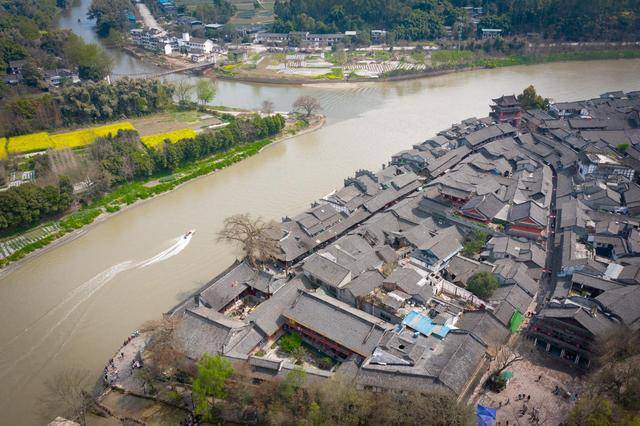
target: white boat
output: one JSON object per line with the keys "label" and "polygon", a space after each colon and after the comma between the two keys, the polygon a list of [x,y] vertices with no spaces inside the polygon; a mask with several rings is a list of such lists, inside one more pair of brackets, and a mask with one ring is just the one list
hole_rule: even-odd
{"label": "white boat", "polygon": [[185,234],[183,238],[186,239],[193,235],[195,233],[195,229],[191,229],[193,230],[190,230]]}

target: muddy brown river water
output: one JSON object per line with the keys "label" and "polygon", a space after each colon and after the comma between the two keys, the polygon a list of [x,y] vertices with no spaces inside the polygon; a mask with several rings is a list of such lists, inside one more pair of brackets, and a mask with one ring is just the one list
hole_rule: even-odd
{"label": "muddy brown river water", "polygon": [[[190,182],[174,191],[141,204],[88,229],[81,237],[29,260],[0,279],[0,424],[42,424],[44,419],[37,414],[38,399],[44,391],[43,383],[57,372],[69,368],[83,368],[98,376],[109,357],[117,350],[128,334],[146,320],[155,319],[227,266],[240,254],[231,247],[216,243],[216,234],[226,216],[244,212],[276,219],[299,212],[313,201],[343,184],[343,179],[359,168],[377,169],[394,154],[469,116],[487,116],[491,97],[519,92],[532,83],[540,93],[558,100],[585,99],[610,90],[640,90],[640,60],[561,63],[478,71],[400,82],[301,87],[257,85],[219,81],[216,104],[257,108],[265,98],[274,102],[277,110],[288,110],[295,98],[304,93],[319,98],[328,121],[322,129],[269,147],[259,154],[212,175]],[[90,22],[76,22],[87,2],[82,1],[60,22],[91,41]],[[115,52],[116,68],[130,72],[148,67],[129,57]],[[191,240],[178,239],[189,229],[197,229]]]}

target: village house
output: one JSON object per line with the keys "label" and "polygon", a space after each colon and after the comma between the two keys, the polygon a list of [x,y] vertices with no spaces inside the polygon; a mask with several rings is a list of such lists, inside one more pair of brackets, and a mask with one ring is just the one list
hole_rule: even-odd
{"label": "village house", "polygon": [[522,236],[530,238],[539,239],[546,237],[548,222],[548,210],[540,206],[535,201],[528,201],[521,204],[513,205],[509,208],[507,233],[516,236]]}
{"label": "village house", "polygon": [[532,318],[527,334],[533,339],[534,344],[546,352],[554,356],[583,369],[588,368],[594,356],[594,349],[593,345],[596,338],[609,332],[614,328],[616,323],[601,312],[596,307],[590,308],[572,304],[555,304],[543,309],[539,314]]}
{"label": "village house", "polygon": [[584,178],[590,178],[606,180],[613,176],[623,176],[630,181],[633,181],[635,170],[622,164],[617,160],[609,156],[603,154],[588,152],[582,152],[579,156],[577,164],[579,174]]}
{"label": "village house", "polygon": [[498,123],[508,123],[517,128],[520,126],[522,115],[522,109],[518,101],[514,95],[506,96],[503,95],[499,98],[493,100],[494,104],[490,106],[492,110],[491,115]]}
{"label": "village house", "polygon": [[[290,332],[299,335],[307,348],[331,359],[331,369],[302,365],[310,380],[323,380],[336,373],[345,376],[355,388],[379,391],[444,391],[465,402],[508,338],[526,325],[526,335],[543,351],[579,368],[587,368],[593,358],[593,342],[623,323],[633,330],[640,329],[640,221],[608,210],[606,198],[618,194],[615,202],[631,211],[640,198],[640,190],[629,181],[636,176],[610,170],[604,178],[579,154],[594,147],[611,155],[606,147],[628,134],[584,135],[580,132],[608,132],[612,124],[571,122],[566,118],[588,114],[601,120],[607,115],[628,114],[629,108],[616,93],[575,106],[557,104],[556,119],[546,112],[516,111],[513,96],[496,98],[492,117],[468,119],[392,157],[392,161],[376,173],[363,169],[344,180],[344,185],[296,216],[284,218],[272,237],[277,240],[282,253],[262,271],[240,262],[221,274],[170,313],[181,318],[176,338],[188,359],[197,360],[203,353],[220,354],[243,367],[257,381],[282,377],[294,367],[293,359],[279,350],[279,340]],[[485,301],[464,288],[477,272],[490,272],[500,285]],[[481,251],[462,256],[463,241],[480,227],[492,235]],[[550,243],[552,254],[544,249],[551,223],[557,225],[561,253]],[[541,278],[553,283],[555,274],[561,279],[554,290],[539,286]],[[634,169],[625,161],[617,161],[616,166]],[[538,307],[537,299],[551,299]]]}

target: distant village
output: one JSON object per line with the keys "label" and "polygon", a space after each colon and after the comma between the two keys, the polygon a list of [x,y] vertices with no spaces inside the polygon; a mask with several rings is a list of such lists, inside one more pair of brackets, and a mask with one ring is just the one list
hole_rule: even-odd
{"label": "distant village", "polygon": [[[274,236],[280,251],[274,260],[256,268],[246,261],[237,262],[165,315],[176,321],[175,342],[185,360],[195,363],[205,354],[220,354],[258,382],[280,378],[299,367],[313,380],[321,380],[340,373],[360,389],[406,391],[445,391],[466,402],[490,372],[493,360],[519,335],[541,354],[577,373],[589,370],[594,356],[596,339],[622,325],[636,331],[640,326],[640,218],[640,190],[635,173],[640,169],[640,92],[612,92],[584,101],[554,103],[549,110],[523,110],[514,95],[493,99],[490,117],[469,118],[396,155],[379,171],[360,170],[344,180],[344,186],[313,203],[306,211],[282,219]],[[299,362],[279,349],[280,341],[293,333],[318,355]],[[500,286],[482,299],[466,288],[478,273],[493,274]],[[112,386],[142,393],[132,375],[106,375]],[[152,337],[143,333],[132,340],[136,359],[145,362],[145,346]]]}
{"label": "distant village", "polygon": [[[306,69],[327,73],[336,65],[324,60],[324,55],[321,61],[305,61],[305,54],[309,54],[328,51],[338,46],[352,45],[359,39],[360,33],[355,31],[333,34],[316,34],[308,32],[271,33],[267,24],[259,24],[232,26],[215,23],[207,23],[193,17],[176,13],[178,9],[172,0],[157,0],[166,25],[176,30],[171,33],[161,26],[145,5],[139,1],[136,5],[142,20],[140,27],[130,31],[132,45],[161,56],[175,64],[175,60],[194,63],[209,63],[214,64],[243,62],[250,66],[255,66],[268,55],[279,52],[300,53],[268,68],[279,73],[290,74],[307,74],[322,75]],[[368,32],[366,39],[370,41],[370,46],[359,48],[379,50],[386,46],[388,33],[383,29],[375,29]],[[476,26],[483,13],[483,7],[467,7],[467,12]],[[480,29],[483,39],[495,38],[501,34],[502,29],[484,28]],[[424,70],[424,66],[402,68],[399,64],[385,65],[384,71],[399,69],[418,71]],[[365,70],[360,77],[376,77],[380,74],[374,66],[372,70]],[[446,38],[452,40],[456,37],[451,27],[446,27]],[[355,67],[344,71],[352,71],[357,73],[360,67]],[[261,57],[251,60],[250,55],[256,55]],[[415,46],[407,46],[408,50],[413,50]]]}

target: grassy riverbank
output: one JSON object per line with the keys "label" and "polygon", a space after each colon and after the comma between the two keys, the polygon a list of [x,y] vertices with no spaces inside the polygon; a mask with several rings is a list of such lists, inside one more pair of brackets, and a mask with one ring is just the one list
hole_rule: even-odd
{"label": "grassy riverbank", "polygon": [[488,53],[481,49],[473,50],[438,50],[427,53],[423,51],[403,51],[397,52],[381,51],[363,52],[359,51],[347,52],[345,62],[341,64],[335,62],[331,53],[325,53],[322,57],[317,54],[304,55],[307,62],[324,63],[326,68],[316,68],[318,75],[307,75],[311,68],[301,68],[299,73],[293,68],[283,72],[272,69],[274,65],[286,63],[283,54],[267,55],[258,67],[240,63],[234,64],[232,70],[223,67],[213,72],[222,79],[271,84],[305,84],[359,82],[394,81],[419,78],[472,70],[568,61],[606,60],[640,58],[640,48],[631,46],[598,48],[564,47],[558,48],[533,48],[525,53],[502,54]]}
{"label": "grassy riverbank", "polygon": [[46,228],[53,231],[49,234],[43,234],[38,238],[29,239],[21,248],[10,255],[0,260],[0,267],[4,267],[10,263],[21,259],[33,252],[48,245],[57,240],[92,223],[99,217],[105,217],[135,203],[172,190],[184,183],[224,168],[256,154],[269,145],[297,134],[301,131],[312,131],[322,126],[324,120],[318,120],[304,130],[297,125],[292,129],[286,129],[276,138],[259,140],[238,145],[228,150],[177,168],[171,173],[162,173],[121,185],[88,205],[84,206],[79,210],[65,216],[58,221],[43,223],[37,227],[12,236],[11,240],[19,239],[26,235],[37,234],[41,230]]}
{"label": "grassy riverbank", "polygon": [[640,58],[640,49],[604,49],[600,50],[582,50],[558,52],[548,52],[534,53],[523,55],[509,55],[501,57],[489,57],[469,51],[448,51],[434,52],[432,56],[432,60],[436,65],[435,69],[448,69],[461,66],[468,67],[491,68],[522,65],[531,65],[544,63],[570,61],[599,60],[624,59]]}

